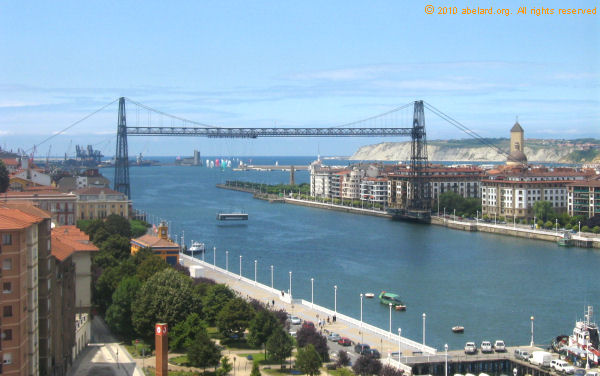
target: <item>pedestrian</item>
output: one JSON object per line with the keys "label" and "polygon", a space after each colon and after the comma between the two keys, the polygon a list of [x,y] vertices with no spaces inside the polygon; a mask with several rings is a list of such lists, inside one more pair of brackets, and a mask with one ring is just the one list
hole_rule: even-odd
{"label": "pedestrian", "polygon": [[334,313],[333,317],[333,321],[335,324],[336,320],[336,316]]}
{"label": "pedestrian", "polygon": [[327,317],[327,324],[331,323],[330,322],[330,319],[328,315]]}
{"label": "pedestrian", "polygon": [[272,305],[274,308],[275,304],[275,302],[273,299],[272,301]]}

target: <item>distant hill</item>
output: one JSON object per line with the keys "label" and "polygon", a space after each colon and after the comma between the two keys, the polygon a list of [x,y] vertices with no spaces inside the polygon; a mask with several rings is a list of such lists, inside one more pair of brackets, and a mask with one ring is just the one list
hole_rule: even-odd
{"label": "distant hill", "polygon": [[[583,163],[592,162],[600,162],[600,140],[587,138],[571,140],[539,139],[526,139],[525,144],[525,153],[529,162]],[[457,140],[436,140],[428,141],[428,155],[430,161],[461,161],[484,162],[504,162],[507,156],[489,147],[474,139],[459,139]],[[410,160],[411,142],[387,142],[361,147],[349,158],[355,160]],[[485,141],[507,152],[509,151],[509,138],[492,138]]]}

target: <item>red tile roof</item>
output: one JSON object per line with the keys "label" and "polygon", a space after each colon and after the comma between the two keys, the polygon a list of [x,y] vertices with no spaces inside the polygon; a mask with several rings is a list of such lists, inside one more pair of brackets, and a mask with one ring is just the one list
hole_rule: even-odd
{"label": "red tile roof", "polygon": [[143,247],[162,248],[166,248],[179,247],[178,244],[168,240],[163,239],[157,236],[150,234],[146,234],[142,236],[131,240],[131,243],[136,243]]}
{"label": "red tile roof", "polygon": [[36,215],[27,213],[27,212],[18,209],[12,208],[5,206],[0,206],[0,230],[18,230],[27,228],[34,224],[41,222],[42,218]]}
{"label": "red tile roof", "polygon": [[62,261],[64,260],[76,252],[95,252],[99,250],[97,247],[93,245],[88,236],[76,227],[74,226],[59,226],[52,229],[52,235],[51,252],[58,260]]}
{"label": "red tile roof", "polygon": [[18,160],[15,158],[1,158],[1,159],[7,167],[8,166],[18,166],[19,164]]}

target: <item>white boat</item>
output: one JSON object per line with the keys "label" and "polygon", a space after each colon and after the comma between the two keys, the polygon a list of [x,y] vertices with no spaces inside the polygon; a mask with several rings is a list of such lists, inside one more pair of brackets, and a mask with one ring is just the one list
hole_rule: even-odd
{"label": "white boat", "polygon": [[192,256],[197,252],[201,252],[199,253],[205,252],[205,244],[200,242],[194,241],[193,240],[192,244],[188,250],[188,252],[190,252]]}
{"label": "white boat", "polygon": [[455,333],[463,333],[464,331],[464,326],[454,326],[453,328],[452,326],[452,331]]}
{"label": "white boat", "polygon": [[365,293],[365,298],[374,298],[374,293]]}

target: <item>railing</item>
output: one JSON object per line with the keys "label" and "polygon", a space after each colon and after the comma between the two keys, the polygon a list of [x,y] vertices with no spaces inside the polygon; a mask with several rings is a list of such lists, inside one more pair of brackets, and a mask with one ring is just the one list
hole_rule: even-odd
{"label": "railing", "polygon": [[[406,347],[410,347],[422,352],[434,355],[438,352],[436,349],[422,344],[374,326],[340,313],[312,303],[302,299],[294,299],[293,303],[298,303],[305,307],[309,308],[322,314],[329,316],[336,315],[336,321],[339,320],[376,334],[394,341]],[[201,265],[208,269],[212,269],[229,276],[262,289],[276,296],[281,300],[289,304],[293,302],[289,294],[268,286],[253,280],[225,270],[217,266],[181,253],[180,252],[179,257],[184,260]]]}

